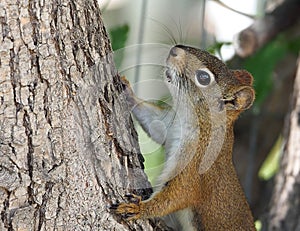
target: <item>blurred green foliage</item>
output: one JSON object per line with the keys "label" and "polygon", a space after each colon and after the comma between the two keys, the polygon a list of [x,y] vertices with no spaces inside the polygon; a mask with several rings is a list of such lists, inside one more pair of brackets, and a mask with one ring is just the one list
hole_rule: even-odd
{"label": "blurred green foliage", "polygon": [[109,31],[112,47],[113,50],[115,51],[114,60],[117,68],[119,68],[121,64],[124,57],[124,52],[123,48],[125,47],[128,37],[129,32],[129,28],[128,24],[123,24],[125,25],[118,26],[111,29]]}
{"label": "blurred green foliage", "polygon": [[255,227],[257,231],[260,231],[262,228],[262,222],[260,220],[256,220],[255,223]]}
{"label": "blurred green foliage", "polygon": [[[280,61],[289,53],[295,53],[297,56],[300,49],[300,38],[290,38],[285,34],[281,34],[274,40],[269,43],[255,54],[245,60],[243,68],[249,71],[253,75],[254,79],[254,86],[256,93],[256,99],[254,105],[254,113],[259,113],[261,107],[263,102],[273,89],[274,81],[272,77],[274,70],[278,63]],[[282,150],[282,137],[279,137],[277,141],[273,146],[266,159],[260,169],[258,174],[260,179],[267,180],[271,179],[275,175],[279,168],[280,154]]]}
{"label": "blurred green foliage", "polygon": [[163,168],[165,158],[164,157],[164,148],[160,145],[154,142],[145,132],[140,125],[138,125],[134,127],[136,127],[138,135],[140,148],[145,160],[144,164],[145,166],[145,172],[147,175],[153,187],[155,184],[156,178],[159,176]]}
{"label": "blurred green foliage", "polygon": [[221,49],[225,44],[225,46],[228,45],[232,45],[232,43],[230,42],[215,42],[213,45],[208,47],[207,50],[210,53],[214,55],[216,55],[220,57],[221,59],[222,61],[223,59]]}
{"label": "blurred green foliage", "polygon": [[[272,77],[274,70],[278,63],[280,61],[287,55],[290,53],[298,54],[300,47],[300,38],[290,38],[285,34],[281,34],[274,40],[269,43],[255,54],[245,60],[243,68],[249,71],[253,76],[255,80],[254,85],[256,93],[256,99],[254,105],[254,110],[256,113],[259,112],[263,102],[273,89],[274,81]],[[279,168],[280,154],[282,150],[282,137],[279,137],[277,141],[274,145],[260,169],[258,174],[260,179],[267,180],[271,179],[275,175]]]}
{"label": "blurred green foliage", "polygon": [[289,52],[295,53],[299,52],[300,46],[300,38],[289,39],[286,35],[280,35],[274,40],[269,43],[253,55],[245,60],[243,68],[249,71],[253,76],[255,80],[254,85],[256,93],[255,108],[258,109],[273,88],[273,82],[272,75],[275,68],[279,61],[283,59]]}
{"label": "blurred green foliage", "polygon": [[275,175],[279,168],[279,162],[280,156],[283,150],[283,137],[280,135],[270,152],[267,157],[264,161],[258,173],[259,178],[267,181],[268,180],[269,180]]}

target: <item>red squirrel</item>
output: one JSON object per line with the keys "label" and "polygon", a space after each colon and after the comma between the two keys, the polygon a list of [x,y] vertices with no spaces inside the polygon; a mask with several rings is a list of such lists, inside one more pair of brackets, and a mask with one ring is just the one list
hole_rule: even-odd
{"label": "red squirrel", "polygon": [[[159,179],[160,187],[149,199],[142,201],[139,196],[133,195],[129,197],[129,203],[121,203],[113,206],[114,211],[130,220],[164,216],[173,213],[177,216],[183,230],[227,230],[255,230],[253,217],[238,178],[232,162],[232,151],[234,139],[233,130],[234,123],[241,112],[249,108],[254,101],[255,93],[252,86],[253,80],[251,74],[244,70],[229,70],[221,60],[205,51],[184,45],[175,45],[170,51],[166,61],[165,79],[173,99],[173,108],[161,107],[155,104],[141,100],[135,96],[127,80],[123,76],[122,81],[126,88],[127,99],[134,115],[143,128],[151,137],[155,141],[164,145],[166,154],[165,166]],[[168,129],[167,133],[163,139],[159,128],[150,130],[151,122],[157,119],[161,120]]]}

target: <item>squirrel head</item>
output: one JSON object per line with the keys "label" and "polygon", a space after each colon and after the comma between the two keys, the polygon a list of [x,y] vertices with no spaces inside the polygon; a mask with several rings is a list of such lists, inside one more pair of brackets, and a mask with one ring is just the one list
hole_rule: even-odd
{"label": "squirrel head", "polygon": [[182,94],[178,92],[183,91],[188,97],[190,102],[198,114],[226,111],[227,122],[234,122],[240,113],[251,106],[255,97],[255,93],[252,87],[253,79],[250,73],[244,70],[230,70],[221,60],[205,51],[195,48],[182,45],[177,45],[172,47],[166,62],[167,66],[166,73],[166,77],[167,81],[178,88],[178,91],[171,91],[172,95],[175,100],[181,101]]}

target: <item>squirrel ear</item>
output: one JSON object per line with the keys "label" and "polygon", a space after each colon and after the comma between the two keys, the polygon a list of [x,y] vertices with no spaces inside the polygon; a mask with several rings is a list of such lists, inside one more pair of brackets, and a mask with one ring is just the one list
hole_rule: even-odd
{"label": "squirrel ear", "polygon": [[233,73],[237,80],[243,85],[245,85],[252,86],[253,82],[253,78],[251,74],[248,72],[244,70],[233,70]]}
{"label": "squirrel ear", "polygon": [[246,86],[238,89],[238,90],[235,94],[233,102],[234,108],[234,110],[245,110],[251,107],[252,104],[255,98],[255,93],[253,89],[250,87]]}

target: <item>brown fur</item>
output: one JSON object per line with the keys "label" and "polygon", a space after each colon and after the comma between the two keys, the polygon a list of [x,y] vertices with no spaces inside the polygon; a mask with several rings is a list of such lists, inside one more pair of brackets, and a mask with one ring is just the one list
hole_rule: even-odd
{"label": "brown fur", "polygon": [[[134,219],[154,217],[160,217],[182,209],[191,208],[193,215],[193,221],[191,221],[195,230],[255,230],[252,215],[237,176],[232,162],[233,132],[233,125],[239,114],[250,107],[254,99],[254,91],[252,87],[253,79],[251,75],[247,72],[242,70],[229,70],[220,60],[206,52],[195,48],[180,45],[173,47],[167,60],[167,65],[171,65],[174,70],[178,71],[178,76],[183,76],[183,81],[188,82],[188,95],[193,103],[193,112],[197,115],[194,122],[201,130],[198,139],[187,142],[182,150],[183,155],[187,155],[192,150],[196,150],[192,159],[174,178],[170,179],[160,191],[155,193],[151,198],[145,201],[141,201],[139,197],[135,196],[129,200],[133,203],[122,203],[114,207],[116,213],[125,215],[128,219]],[[217,99],[214,103],[220,103],[220,110],[226,110],[226,121],[224,126],[225,140],[222,145],[220,153],[209,168],[203,173],[199,173],[205,150],[208,145],[213,127],[209,119],[209,109],[206,103],[198,100],[203,98],[203,92],[201,93],[197,87],[193,85],[194,71],[200,68],[207,68],[214,74],[216,82],[222,91],[222,97]],[[128,82],[123,78],[123,83],[130,89]],[[131,100],[135,97],[130,96]],[[129,90],[130,94],[134,94]],[[215,100],[212,95],[212,100]]]}

